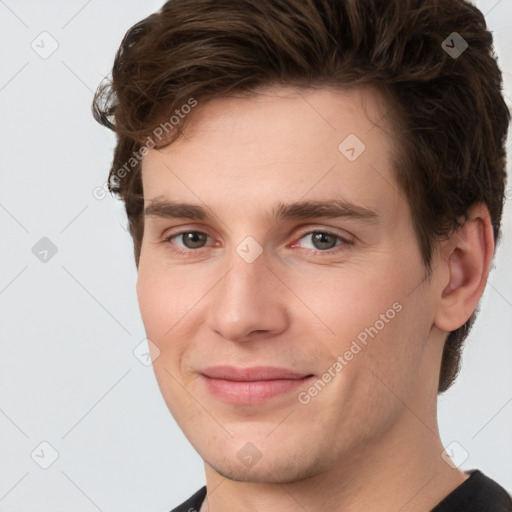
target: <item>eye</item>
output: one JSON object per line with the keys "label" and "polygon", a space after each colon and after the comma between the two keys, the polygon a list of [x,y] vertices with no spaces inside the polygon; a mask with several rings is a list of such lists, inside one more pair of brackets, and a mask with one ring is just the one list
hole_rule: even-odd
{"label": "eye", "polygon": [[310,240],[309,244],[301,244],[303,248],[324,252],[328,251],[342,245],[350,244],[350,241],[336,234],[326,231],[314,231],[303,234],[299,240]]}
{"label": "eye", "polygon": [[[202,232],[196,231],[184,231],[170,236],[165,239],[166,241],[176,245],[183,249],[198,249],[203,248],[209,238],[207,234]],[[182,245],[176,242],[179,241]],[[177,241],[174,241],[175,238]]]}

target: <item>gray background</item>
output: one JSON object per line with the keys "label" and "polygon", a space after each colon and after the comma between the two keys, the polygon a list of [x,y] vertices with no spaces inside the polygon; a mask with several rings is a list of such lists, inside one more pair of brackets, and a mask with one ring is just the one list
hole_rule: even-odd
{"label": "gray background", "polygon": [[[0,0],[0,170],[3,184],[0,188],[1,263],[0,286],[0,512],[119,511],[168,511],[204,484],[203,464],[175,424],[162,399],[150,366],[144,366],[132,352],[145,338],[135,295],[136,270],[122,205],[108,194],[102,199],[95,198],[92,191],[105,183],[114,145],[114,136],[92,120],[90,105],[95,87],[110,71],[116,49],[128,27],[162,6],[160,1],[67,1]],[[444,444],[452,443],[454,457],[468,456],[461,468],[482,470],[512,492],[512,342],[512,265],[512,183],[509,179],[508,197],[503,224],[504,235],[481,306],[481,314],[466,344],[462,372],[453,388],[440,399],[440,427]],[[505,78],[507,101],[512,106],[512,0],[483,0],[477,2],[496,38],[496,47]],[[57,249],[55,256],[49,249],[45,262],[40,261],[48,244],[46,236]],[[47,441],[59,455],[47,470],[39,466],[52,462],[52,448],[40,444]]]}

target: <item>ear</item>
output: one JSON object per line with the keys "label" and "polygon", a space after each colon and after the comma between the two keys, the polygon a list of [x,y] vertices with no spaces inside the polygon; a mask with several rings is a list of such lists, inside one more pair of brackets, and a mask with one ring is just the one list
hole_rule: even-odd
{"label": "ear", "polygon": [[493,230],[488,209],[484,204],[479,203],[472,206],[468,212],[468,218],[460,228],[445,242],[441,252],[442,256],[440,264],[444,266],[445,271],[440,274],[447,276],[441,284],[438,297],[434,325],[440,329],[449,332],[461,327],[470,317],[476,308],[485,288],[495,248]]}

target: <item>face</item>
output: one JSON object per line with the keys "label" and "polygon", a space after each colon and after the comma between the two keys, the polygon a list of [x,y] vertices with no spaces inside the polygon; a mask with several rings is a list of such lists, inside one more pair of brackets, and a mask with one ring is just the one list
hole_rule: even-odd
{"label": "face", "polygon": [[435,306],[430,286],[422,281],[424,270],[406,199],[399,191],[392,170],[392,151],[399,149],[386,117],[386,101],[373,89],[343,91],[267,88],[257,96],[224,98],[198,105],[191,115],[184,135],[162,151],[151,150],[143,160],[142,174],[146,213],[138,275],[137,292],[143,322],[153,349],[155,375],[170,411],[200,456],[219,473],[234,480],[289,482],[331,470],[335,465],[349,462],[400,424],[405,403],[414,403],[420,395]]}

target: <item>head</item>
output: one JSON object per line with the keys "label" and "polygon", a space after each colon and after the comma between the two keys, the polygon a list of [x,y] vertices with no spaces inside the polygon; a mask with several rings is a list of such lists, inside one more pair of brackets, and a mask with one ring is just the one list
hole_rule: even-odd
{"label": "head", "polygon": [[[271,466],[284,479],[296,479],[388,431],[400,419],[403,405],[391,397],[387,386],[409,401],[425,399],[423,393],[446,391],[457,375],[462,345],[473,323],[494,248],[499,239],[505,184],[505,142],[510,116],[501,94],[501,75],[493,54],[492,39],[481,13],[467,1],[287,0],[247,1],[172,0],[128,31],[116,56],[111,81],[99,88],[94,101],[95,118],[115,131],[118,138],[108,185],[125,203],[139,276],[137,291],[146,333],[161,353],[153,365],[168,406],[199,453],[225,474],[264,479],[269,468],[260,464],[261,473],[232,461],[233,450],[250,440],[260,453],[278,453]],[[293,404],[288,393],[268,402],[241,407],[211,399],[200,373],[211,364],[280,366],[309,376]],[[447,52],[445,40],[456,31],[469,45],[457,58]],[[304,444],[305,427],[312,417],[318,418],[307,435],[326,435],[314,450]],[[325,205],[343,207],[343,214],[333,218]],[[478,246],[484,240],[481,257],[464,248]],[[291,417],[270,436],[270,432],[287,413]],[[213,434],[201,437],[201,427]]]}

